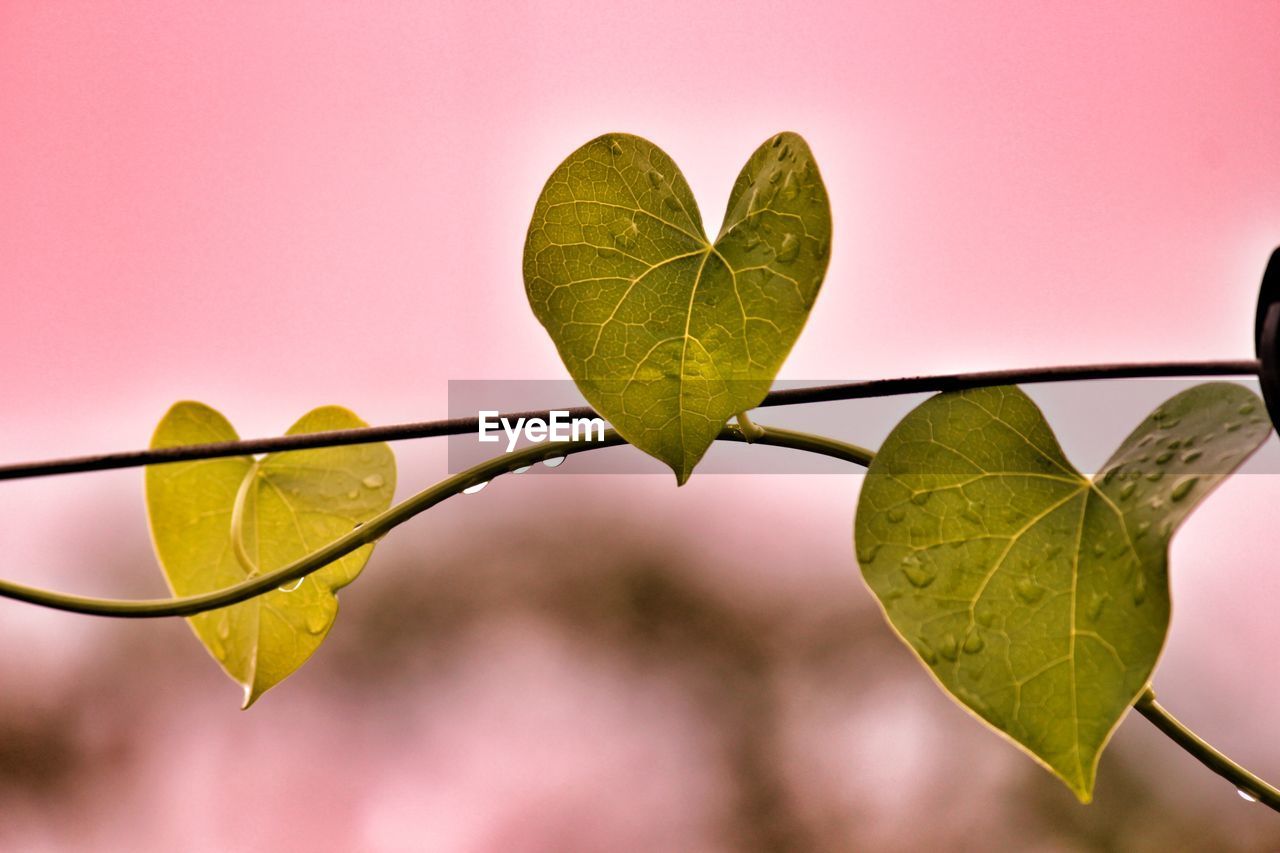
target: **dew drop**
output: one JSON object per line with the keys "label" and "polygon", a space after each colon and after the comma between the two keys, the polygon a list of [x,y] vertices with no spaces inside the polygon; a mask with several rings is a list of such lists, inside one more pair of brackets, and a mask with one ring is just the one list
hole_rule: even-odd
{"label": "dew drop", "polygon": [[974,511],[970,508],[966,508],[960,512],[961,517],[972,524],[977,525],[982,525],[982,518]]}
{"label": "dew drop", "polygon": [[462,490],[462,494],[474,494],[479,492],[485,488],[488,484],[488,481],[483,481],[474,485],[473,485]]}
{"label": "dew drop", "polygon": [[937,662],[937,655],[930,645],[925,640],[921,639],[916,647],[917,652],[925,663],[933,667]]}
{"label": "dew drop", "polygon": [[1023,578],[1017,581],[1015,587],[1018,597],[1028,604],[1033,604],[1041,599],[1044,593],[1044,589],[1036,584],[1028,578]]}
{"label": "dew drop", "polygon": [[1086,609],[1086,616],[1092,622],[1096,622],[1099,618],[1104,608],[1107,598],[1105,594],[1094,593]]}
{"label": "dew drop", "polygon": [[230,619],[224,612],[219,619],[216,625],[216,632],[218,637],[224,640],[229,637],[230,629]]}
{"label": "dew drop", "polygon": [[664,180],[664,176],[655,170],[651,170],[647,174],[648,181],[652,187],[659,187]]}
{"label": "dew drop", "polygon": [[783,138],[782,134],[777,134],[771,141],[771,147],[777,148],[778,146],[782,144]]}
{"label": "dew drop", "polygon": [[1190,476],[1182,479],[1176,483],[1171,491],[1170,496],[1173,501],[1179,501],[1185,498],[1192,490],[1198,481],[1198,477],[1194,476]]}
{"label": "dew drop", "polygon": [[614,157],[619,156],[624,152],[621,146],[617,141],[612,141],[610,148],[611,153]]}
{"label": "dew drop", "polygon": [[881,543],[877,543],[868,547],[858,549],[857,555],[860,563],[868,564],[873,563],[881,548]]}
{"label": "dew drop", "polygon": [[664,208],[672,212],[676,212],[680,210],[680,205],[677,199],[673,196],[668,196],[664,198],[663,203]]}
{"label": "dew drop", "polygon": [[373,474],[363,478],[362,483],[366,488],[373,489],[381,488],[384,484],[384,478],[378,474]]}
{"label": "dew drop", "polygon": [[1133,595],[1134,605],[1140,605],[1145,601],[1146,593],[1146,586],[1145,575],[1139,570],[1137,573]]}
{"label": "dew drop", "polygon": [[784,161],[790,157],[791,153],[791,147],[788,143],[787,145],[783,145],[778,155],[778,161]]}
{"label": "dew drop", "polygon": [[918,556],[910,555],[902,559],[901,570],[913,587],[922,589],[927,587],[935,581],[936,574],[927,566],[922,564]]}
{"label": "dew drop", "polygon": [[959,650],[957,641],[953,634],[947,634],[940,644],[939,651],[942,656],[949,661],[957,661]]}
{"label": "dew drop", "polygon": [[1136,539],[1141,538],[1146,535],[1150,527],[1150,522],[1143,521],[1137,526],[1134,538]]}
{"label": "dew drop", "polygon": [[1173,457],[1174,453],[1170,451],[1166,451],[1155,457],[1155,462],[1162,465],[1168,463]]}
{"label": "dew drop", "polygon": [[985,609],[976,615],[976,621],[984,627],[990,628],[996,623],[996,615],[993,610]]}
{"label": "dew drop", "polygon": [[1248,802],[1254,803],[1258,802],[1258,799],[1244,789],[1237,789],[1236,794],[1242,799]]}
{"label": "dew drop", "polygon": [[300,578],[292,582],[284,584],[278,587],[278,591],[286,593],[296,591],[302,584],[305,580],[305,578]]}
{"label": "dew drop", "polygon": [[634,222],[630,222],[626,227],[614,235],[614,241],[620,246],[624,248],[629,248],[635,244],[639,231],[638,227]]}
{"label": "dew drop", "polygon": [[1237,411],[1241,415],[1247,415],[1252,413],[1255,411],[1255,407],[1253,403],[1245,403],[1239,407]]}
{"label": "dew drop", "polygon": [[353,489],[347,493],[347,498],[353,500],[359,497],[359,491]]}
{"label": "dew drop", "polygon": [[549,468],[554,468],[563,464],[566,457],[560,456],[558,457],[552,457],[542,461],[544,465]]}
{"label": "dew drop", "polygon": [[799,254],[800,246],[800,240],[793,234],[789,233],[784,236],[780,247],[776,256],[777,261],[781,263],[790,263],[796,260]]}
{"label": "dew drop", "polygon": [[930,491],[921,491],[913,494],[910,498],[911,503],[917,506],[923,506],[929,501],[933,493]]}
{"label": "dew drop", "polygon": [[1134,494],[1136,487],[1136,483],[1133,481],[1128,481],[1120,490],[1119,494],[1122,499],[1128,499]]}
{"label": "dew drop", "polygon": [[985,642],[980,633],[972,630],[966,638],[962,647],[964,652],[970,654],[975,654],[981,651],[985,646]]}
{"label": "dew drop", "polygon": [[1146,475],[1146,479],[1153,482],[1158,481],[1164,476],[1164,472],[1160,470],[1150,472]]}
{"label": "dew drop", "polygon": [[1242,425],[1238,422],[1231,422],[1226,425],[1226,432],[1234,432],[1239,430]]}
{"label": "dew drop", "polygon": [[1193,450],[1183,455],[1181,460],[1185,463],[1191,463],[1198,459],[1202,456],[1202,450]]}
{"label": "dew drop", "polygon": [[325,613],[322,609],[317,607],[308,610],[305,620],[305,625],[308,632],[313,635],[320,635],[325,629],[328,621]]}
{"label": "dew drop", "polygon": [[783,175],[781,171],[775,171],[770,174],[768,179],[769,183],[774,184],[779,183],[782,179]]}
{"label": "dew drop", "polygon": [[1120,466],[1117,465],[1112,467],[1105,472],[1102,481],[1105,484],[1109,484],[1120,471]]}
{"label": "dew drop", "polygon": [[895,524],[900,523],[905,517],[905,511],[899,507],[893,507],[885,514],[889,522]]}
{"label": "dew drop", "polygon": [[790,201],[796,199],[800,192],[800,188],[794,173],[789,173],[786,178],[778,194],[778,198],[784,201]]}
{"label": "dew drop", "polygon": [[530,470],[530,466],[522,466],[515,469],[513,469],[512,473],[517,474],[522,474]]}

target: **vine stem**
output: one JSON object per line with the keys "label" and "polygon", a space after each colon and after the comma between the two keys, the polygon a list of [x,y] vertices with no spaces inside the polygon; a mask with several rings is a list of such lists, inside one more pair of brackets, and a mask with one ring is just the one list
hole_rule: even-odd
{"label": "vine stem", "polygon": [[[760,408],[932,392],[953,391],[999,385],[1128,378],[1213,376],[1257,376],[1261,362],[1253,359],[1074,365],[872,380],[771,391],[760,404]],[[135,467],[153,464],[311,448],[414,439],[478,432],[479,417],[463,418],[245,440],[111,453],[5,465],[0,466],[0,480],[6,480]],[[550,409],[501,414],[513,423],[518,418],[549,418]],[[570,417],[599,417],[591,407],[564,407]]]}
{"label": "vine stem", "polygon": [[[450,497],[499,476],[541,461],[626,443],[614,430],[607,430],[602,441],[564,443],[553,447],[538,445],[490,459],[438,483],[382,513],[320,549],[282,567],[221,590],[181,598],[142,600],[108,599],[70,595],[0,580],[0,596],[62,611],[119,618],[152,618],[194,615],[239,603],[300,579],[355,550],[376,541],[396,527]],[[795,449],[820,454],[867,466],[873,455],[871,451],[830,438],[771,427],[750,440],[754,443]],[[717,440],[747,442],[747,437],[738,426],[724,428]]]}
{"label": "vine stem", "polygon": [[1274,811],[1280,812],[1280,791],[1218,751],[1183,724],[1156,701],[1154,692],[1149,686],[1137,699],[1134,706],[1136,710],[1163,733],[1210,770],[1233,784],[1242,795],[1267,806]]}
{"label": "vine stem", "polygon": [[[0,596],[62,611],[119,618],[154,618],[195,615],[239,603],[300,579],[355,550],[376,541],[391,530],[446,499],[489,480],[549,459],[626,443],[614,430],[607,430],[602,441],[568,443],[555,448],[536,446],[492,459],[444,480],[391,508],[323,548],[281,568],[224,589],[198,595],[171,599],[137,600],[104,599],[64,594],[0,580]],[[1135,709],[1178,745],[1251,798],[1280,813],[1280,791],[1223,755],[1177,720],[1157,703],[1150,687],[1135,702]],[[771,427],[752,425],[750,437],[741,426],[726,426],[716,439],[789,448],[824,455],[867,467],[875,454],[864,448],[827,437]]]}

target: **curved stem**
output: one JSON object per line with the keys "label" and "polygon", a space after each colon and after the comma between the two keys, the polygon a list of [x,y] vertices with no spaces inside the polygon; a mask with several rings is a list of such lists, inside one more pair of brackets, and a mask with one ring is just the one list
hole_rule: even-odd
{"label": "curved stem", "polygon": [[[0,580],[0,596],[68,612],[124,618],[152,618],[193,615],[236,604],[302,578],[362,546],[374,542],[399,525],[448,498],[483,482],[548,459],[626,443],[610,429],[602,441],[561,444],[554,447],[536,446],[489,460],[439,483],[379,515],[321,549],[279,569],[222,590],[183,598],[148,600],[117,600],[68,595]],[[1280,791],[1226,757],[1178,721],[1155,701],[1154,693],[1149,687],[1135,703],[1135,709],[1186,751],[1251,798],[1280,812]],[[790,448],[824,455],[867,467],[875,454],[864,448],[823,436],[751,424],[750,438],[740,426],[726,426],[717,439]]]}
{"label": "curved stem", "polygon": [[1209,769],[1235,786],[1242,795],[1264,804],[1275,811],[1280,812],[1280,791],[1218,751],[1179,721],[1156,701],[1154,691],[1148,688],[1135,703],[1134,708],[1162,732]]}
{"label": "curved stem", "polygon": [[[1078,365],[963,373],[852,382],[773,391],[761,402],[760,408],[942,391],[952,391],[1001,385],[1125,378],[1258,375],[1260,362],[1253,359]],[[163,463],[282,451],[474,433],[479,430],[478,417],[463,418],[245,440],[112,453],[0,466],[0,480],[15,479],[142,466]],[[550,409],[500,414],[513,423],[519,418],[549,418]],[[590,407],[564,407],[570,417],[598,417]]]}
{"label": "curved stem", "polygon": [[[553,457],[565,456],[626,443],[616,432],[609,430],[602,441],[539,445],[491,459],[444,480],[384,512],[322,548],[294,562],[225,589],[182,598],[143,600],[102,599],[59,593],[0,580],[0,596],[63,611],[122,618],[151,618],[193,615],[238,603],[302,578],[362,546],[374,542],[399,525],[452,496],[490,479]],[[754,443],[792,448],[821,454],[866,466],[874,455],[868,450],[829,438],[781,429],[764,429],[764,434],[754,439]],[[745,442],[746,437],[738,427],[725,427],[718,440]]]}

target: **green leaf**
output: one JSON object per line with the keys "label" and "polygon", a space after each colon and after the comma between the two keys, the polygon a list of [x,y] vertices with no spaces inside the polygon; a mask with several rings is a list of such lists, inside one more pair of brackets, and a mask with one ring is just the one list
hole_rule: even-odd
{"label": "green leaf", "polygon": [[[187,596],[221,589],[286,565],[344,535],[389,507],[396,485],[393,453],[385,443],[278,452],[256,461],[248,456],[174,463],[150,467],[146,473],[147,506],[153,542],[167,581],[176,596]],[[199,639],[232,679],[244,687],[244,708],[303,664],[326,636],[338,612],[335,592],[358,576],[374,547],[369,544],[306,577],[287,592],[283,587],[247,601],[187,619]],[[156,428],[152,448],[237,440],[235,430],[220,413],[200,403],[182,402],[173,406]],[[314,409],[290,428],[289,434],[364,427],[365,423],[346,409],[333,406]]]}
{"label": "green leaf", "polygon": [[1147,684],[1165,640],[1169,620],[1168,543],[1177,526],[1206,495],[1264,441],[1270,429],[1257,396],[1239,384],[1211,383],[1194,387],[1168,400],[1127,438],[1093,481],[1083,476],[1068,462],[1039,409],[1019,388],[1004,387],[935,395],[898,423],[870,465],[857,510],[854,544],[863,574],[892,625],[950,695],[1053,771],[1085,802],[1091,798],[1098,758],[1120,719]]}
{"label": "green leaf", "polygon": [[671,158],[647,140],[624,134],[603,135],[578,149],[554,171],[538,199],[524,250],[524,277],[530,303],[586,399],[627,441],[670,465],[681,485],[731,416],[759,405],[804,325],[827,268],[832,221],[826,191],[807,144],[796,134],[782,132],[759,147],[746,164],[732,189],[723,228],[713,244],[707,239],[691,189]]}

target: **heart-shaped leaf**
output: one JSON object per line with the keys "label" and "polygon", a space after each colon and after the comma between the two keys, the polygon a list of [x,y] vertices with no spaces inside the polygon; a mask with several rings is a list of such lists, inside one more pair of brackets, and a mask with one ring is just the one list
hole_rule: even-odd
{"label": "heart-shaped leaf", "polygon": [[[281,452],[256,460],[249,456],[181,462],[149,467],[146,474],[147,504],[153,543],[170,588],[181,597],[227,588],[256,575],[282,567],[326,545],[389,507],[395,489],[395,465],[390,447],[382,443]],[[368,544],[291,585],[229,607],[188,618],[198,638],[232,679],[244,687],[244,708],[299,667],[324,640],[337,614],[336,591],[358,576],[373,548]],[[220,413],[200,403],[182,402],[172,407],[157,427],[152,448],[237,440],[235,430]],[[364,427],[365,423],[346,409],[329,405],[309,412],[288,431],[292,434]]]}
{"label": "heart-shaped leaf", "polygon": [[1037,406],[1015,386],[937,395],[913,410],[894,429],[870,465],[858,505],[854,540],[863,575],[893,626],[950,695],[1051,769],[1085,802],[1091,798],[1098,758],[1120,719],[1147,684],[1165,640],[1169,617],[1167,546],[1176,527],[1209,492],[1263,442],[1271,429],[1255,394],[1236,384],[1209,382],[1176,395],[1142,422],[1092,481],[1069,463]]}
{"label": "heart-shaped leaf", "polygon": [[524,250],[524,277],[530,303],[586,399],[627,441],[668,464],[682,484],[730,417],[761,402],[806,321],[827,267],[831,233],[831,217],[826,191],[807,144],[797,134],[779,133],[752,154],[732,189],[722,230],[713,244],[707,239],[691,189],[671,158],[649,141],[625,134],[605,134],[578,149],[554,171],[538,199]]}

